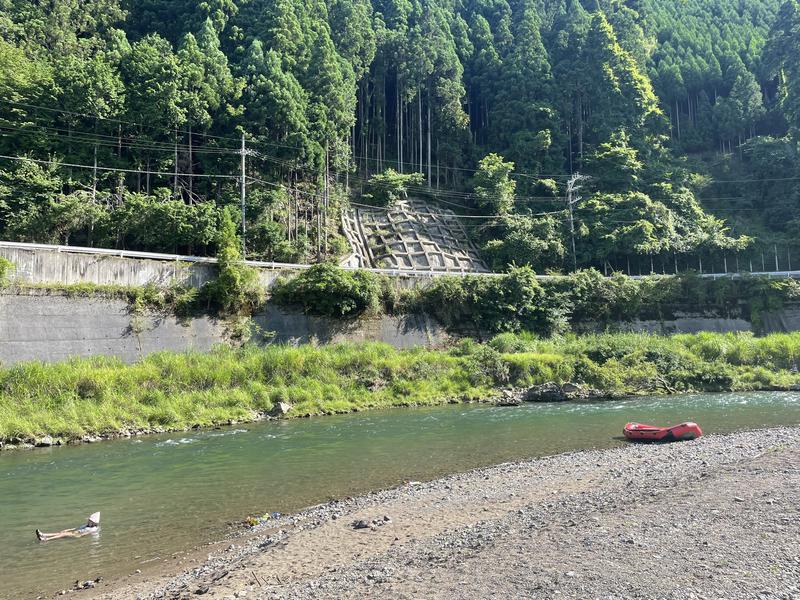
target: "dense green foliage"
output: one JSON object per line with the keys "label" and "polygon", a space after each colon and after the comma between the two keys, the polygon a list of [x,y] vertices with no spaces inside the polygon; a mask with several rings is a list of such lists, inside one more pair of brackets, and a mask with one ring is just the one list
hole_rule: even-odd
{"label": "dense green foliage", "polygon": [[571,268],[571,237],[564,208],[568,176],[578,171],[592,176],[573,200],[577,262],[580,266],[649,272],[658,266],[717,261],[736,254],[748,263],[771,244],[780,243],[782,266],[787,266],[800,229],[798,136],[800,125],[800,19],[797,0],[464,0],[227,0],[65,1],[0,0],[0,155],[30,160],[0,159],[0,238],[213,254],[222,208],[240,201],[240,135],[246,138],[248,257],[298,261],[322,259],[343,252],[338,215],[349,194],[365,193],[381,205],[407,193],[438,191],[438,197],[471,213],[506,216],[470,223],[489,261],[498,269],[525,264],[540,270]]}
{"label": "dense green foliage", "polygon": [[569,276],[537,281],[528,268],[516,268],[506,275],[494,278],[475,277],[439,278],[423,291],[419,300],[421,307],[448,327],[467,332],[486,333],[530,331],[545,336],[599,326],[613,329],[628,321],[639,320],[667,320],[682,312],[707,314],[751,320],[758,328],[762,313],[779,309],[786,304],[800,300],[800,285],[795,280],[746,277],[735,279],[719,279],[701,278],[695,275],[634,279],[619,275],[608,278],[593,270],[577,272]]}
{"label": "dense green foliage", "polygon": [[448,328],[458,332],[477,335],[526,331],[546,336],[600,326],[612,328],[633,320],[668,320],[680,313],[696,313],[749,320],[759,328],[762,313],[779,310],[786,305],[800,301],[800,283],[793,279],[760,277],[706,278],[693,274],[678,276],[654,276],[636,279],[621,275],[605,277],[595,270],[582,270],[567,276],[539,280],[528,267],[513,268],[509,273],[494,277],[470,276],[437,277],[425,287],[412,290],[397,290],[391,280],[370,272],[344,270],[330,263],[313,266],[295,278],[279,281],[273,289],[272,300],[283,306],[300,308],[312,315],[335,317],[354,317],[364,314],[426,312]]}
{"label": "dense green foliage", "polygon": [[328,262],[315,265],[294,278],[276,282],[272,290],[273,299],[280,305],[301,308],[304,312],[314,315],[341,318],[350,318],[366,313],[378,313],[381,307],[381,286],[382,278],[370,272],[362,271],[345,271],[333,263]]}
{"label": "dense green foliage", "polygon": [[404,174],[388,168],[384,173],[373,175],[364,187],[364,192],[361,197],[363,201],[375,206],[384,207],[392,207],[397,201],[408,198],[408,188],[412,185],[419,185],[423,180],[423,175],[419,173]]}
{"label": "dense green foliage", "polygon": [[217,277],[205,285],[202,289],[203,294],[213,306],[225,314],[249,314],[262,304],[265,298],[265,291],[260,281],[258,269],[243,264],[239,240],[236,235],[235,225],[227,209],[223,215],[217,243],[219,249],[217,257],[218,263],[218,270]]}
{"label": "dense green foliage", "polygon": [[772,335],[762,339],[743,334],[698,334],[664,338],[633,334],[559,338],[547,342],[530,335],[502,334],[485,346],[466,341],[450,351],[418,349],[404,352],[382,344],[346,344],[331,346],[221,348],[209,354],[154,354],[130,366],[108,358],[74,360],[59,364],[26,363],[0,370],[0,442],[16,439],[31,439],[47,434],[69,439],[118,431],[180,429],[256,418],[282,401],[293,405],[288,416],[316,415],[393,406],[408,406],[487,398],[498,386],[531,386],[549,381],[585,383],[609,395],[698,391],[783,389],[800,384],[795,367],[800,353],[800,334]]}
{"label": "dense green foliage", "polygon": [[0,288],[1,288],[8,284],[10,277],[14,270],[14,266],[12,262],[0,256]]}

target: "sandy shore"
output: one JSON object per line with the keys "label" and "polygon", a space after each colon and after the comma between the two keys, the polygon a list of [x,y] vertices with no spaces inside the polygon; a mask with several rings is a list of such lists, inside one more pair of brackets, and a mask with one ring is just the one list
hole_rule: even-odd
{"label": "sandy shore", "polygon": [[632,445],[612,450],[579,452],[482,469],[310,508],[221,546],[192,570],[143,580],[141,575],[75,594],[82,598],[382,598],[775,598],[800,599],[800,427],[702,437],[699,441],[665,445]]}

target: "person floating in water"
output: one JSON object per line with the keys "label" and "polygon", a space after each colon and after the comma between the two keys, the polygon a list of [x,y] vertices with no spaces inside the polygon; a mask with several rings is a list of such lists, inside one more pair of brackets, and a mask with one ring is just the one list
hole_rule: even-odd
{"label": "person floating in water", "polygon": [[89,516],[86,524],[76,528],[67,529],[54,533],[44,533],[36,529],[37,538],[41,541],[48,541],[54,539],[70,537],[75,538],[81,537],[90,534],[95,533],[99,530],[100,520],[100,512],[96,512]]}

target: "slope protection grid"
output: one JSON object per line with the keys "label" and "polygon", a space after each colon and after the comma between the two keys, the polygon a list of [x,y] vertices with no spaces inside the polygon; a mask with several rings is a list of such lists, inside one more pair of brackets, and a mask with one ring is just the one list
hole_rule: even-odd
{"label": "slope protection grid", "polygon": [[488,273],[489,269],[483,261],[458,218],[452,211],[430,206],[422,201],[413,199],[401,201],[389,209],[375,208],[352,208],[343,214],[343,228],[353,250],[351,266],[396,269],[402,271],[434,271]]}

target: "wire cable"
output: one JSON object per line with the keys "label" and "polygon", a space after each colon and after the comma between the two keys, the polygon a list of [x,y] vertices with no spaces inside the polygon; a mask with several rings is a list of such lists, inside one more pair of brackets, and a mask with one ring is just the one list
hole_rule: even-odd
{"label": "wire cable", "polygon": [[109,172],[117,172],[137,174],[147,174],[172,177],[208,178],[213,179],[226,179],[237,180],[241,177],[233,175],[222,175],[187,173],[176,173],[172,171],[158,171],[135,169],[128,169],[88,165],[69,163],[51,160],[42,160],[24,157],[4,155],[0,155],[0,159],[24,162],[33,162],[38,164],[53,165],[63,167],[79,168]]}

